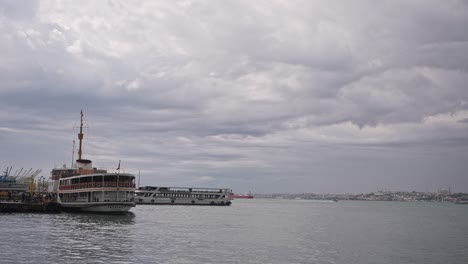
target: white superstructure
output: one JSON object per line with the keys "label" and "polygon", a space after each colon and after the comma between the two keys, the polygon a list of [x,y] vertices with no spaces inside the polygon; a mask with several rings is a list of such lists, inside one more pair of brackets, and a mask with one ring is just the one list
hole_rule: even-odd
{"label": "white superstructure", "polygon": [[228,195],[233,192],[229,189],[215,188],[197,188],[175,187],[164,187],[144,186],[146,187],[141,187],[136,190],[135,202],[138,204],[172,205],[230,205],[232,200]]}

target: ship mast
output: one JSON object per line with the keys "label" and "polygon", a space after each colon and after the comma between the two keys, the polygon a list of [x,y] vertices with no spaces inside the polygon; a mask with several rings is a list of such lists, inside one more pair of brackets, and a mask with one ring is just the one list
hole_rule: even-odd
{"label": "ship mast", "polygon": [[83,130],[83,113],[81,109],[81,116],[80,131],[78,135],[79,143],[78,156],[78,160],[81,160],[82,152],[82,145],[83,133],[82,128]]}

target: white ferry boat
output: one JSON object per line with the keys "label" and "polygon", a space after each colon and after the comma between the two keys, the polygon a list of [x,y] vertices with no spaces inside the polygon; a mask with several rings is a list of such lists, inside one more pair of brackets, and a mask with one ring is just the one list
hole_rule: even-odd
{"label": "white ferry boat", "polygon": [[463,197],[455,199],[455,203],[458,204],[468,204],[468,197]]}
{"label": "white ferry boat", "polygon": [[115,214],[122,214],[128,212],[131,208],[136,206],[134,201],[135,185],[135,176],[127,173],[120,173],[120,162],[116,173],[110,173],[106,170],[98,169],[92,166],[91,160],[81,158],[82,151],[81,151],[83,135],[82,131],[83,125],[83,114],[81,111],[81,119],[80,132],[78,135],[79,142],[78,159],[71,169],[66,167],[53,169],[51,172],[51,178],[53,182],[52,188],[54,192],[58,194],[58,201],[64,211],[74,211]]}
{"label": "white ferry boat", "polygon": [[135,192],[135,202],[138,204],[170,205],[215,205],[226,206],[230,205],[232,199],[228,196],[233,192],[229,189],[213,188],[197,188],[175,187],[160,187],[147,186],[138,188]]}

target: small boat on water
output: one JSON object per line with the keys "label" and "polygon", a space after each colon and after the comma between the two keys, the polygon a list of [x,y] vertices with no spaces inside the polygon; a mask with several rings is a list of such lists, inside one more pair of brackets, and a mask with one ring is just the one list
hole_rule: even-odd
{"label": "small boat on water", "polygon": [[229,196],[231,189],[213,188],[197,188],[175,187],[164,187],[146,186],[138,188],[135,192],[135,202],[138,204],[170,205],[215,205],[226,206],[231,204],[231,199]]}
{"label": "small boat on water", "polygon": [[455,199],[455,203],[458,204],[468,204],[468,197],[461,197],[463,198],[459,198]]}
{"label": "small boat on water", "polygon": [[135,175],[126,173],[120,173],[120,162],[116,172],[113,173],[103,169],[98,169],[92,166],[92,160],[82,159],[83,119],[83,114],[81,111],[81,119],[80,132],[78,136],[79,141],[78,158],[72,168],[67,168],[64,164],[63,168],[56,168],[51,171],[51,175],[53,192],[58,193],[58,200],[61,205],[63,211],[85,212],[115,214],[126,214],[131,208],[136,206],[134,201],[135,183]]}
{"label": "small boat on water", "polygon": [[250,193],[252,192],[247,192],[249,193],[241,194],[234,194],[232,193],[228,196],[232,199],[252,199],[255,197]]}

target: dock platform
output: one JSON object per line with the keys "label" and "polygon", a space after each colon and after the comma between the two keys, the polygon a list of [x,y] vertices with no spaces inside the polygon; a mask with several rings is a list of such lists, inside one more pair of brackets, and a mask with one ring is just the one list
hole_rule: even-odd
{"label": "dock platform", "polygon": [[39,203],[6,201],[2,201],[0,204],[0,213],[61,213],[61,205],[57,202],[43,202]]}

